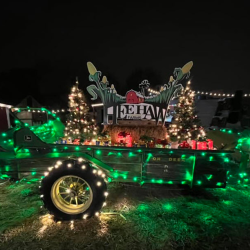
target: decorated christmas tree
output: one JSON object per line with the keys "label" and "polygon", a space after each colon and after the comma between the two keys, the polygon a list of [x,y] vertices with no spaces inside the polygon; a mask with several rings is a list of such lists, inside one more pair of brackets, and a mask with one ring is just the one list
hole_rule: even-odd
{"label": "decorated christmas tree", "polygon": [[171,142],[176,141],[181,142],[189,140],[193,140],[204,141],[206,138],[206,134],[203,127],[201,125],[200,120],[196,114],[195,110],[194,99],[195,94],[190,87],[191,82],[189,81],[185,89],[183,89],[179,98],[179,101],[174,111],[175,113],[173,117],[172,122],[169,129],[169,135]]}
{"label": "decorated christmas tree", "polygon": [[82,90],[79,89],[79,85],[78,78],[76,78],[75,86],[74,84],[72,88],[71,87],[71,92],[69,95],[68,109],[70,113],[69,112],[68,118],[66,122],[65,135],[68,139],[74,140],[78,139],[80,143],[86,140],[90,140],[96,137],[97,133],[97,128],[95,124],[93,119],[89,116],[89,108],[85,100],[86,100]]}

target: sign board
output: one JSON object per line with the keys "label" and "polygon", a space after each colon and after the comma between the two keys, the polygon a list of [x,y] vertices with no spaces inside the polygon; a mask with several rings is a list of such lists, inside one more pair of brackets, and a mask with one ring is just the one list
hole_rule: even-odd
{"label": "sign board", "polygon": [[90,74],[89,76],[89,80],[96,83],[87,87],[87,91],[92,95],[92,100],[96,100],[99,96],[103,104],[103,124],[108,124],[108,117],[112,115],[112,123],[117,124],[119,119],[134,120],[153,120],[157,124],[161,123],[164,124],[168,116],[168,107],[171,100],[178,97],[183,88],[181,81],[188,78],[190,74],[190,70],[194,63],[191,61],[181,68],[175,68],[173,74],[170,78],[168,83],[163,85],[159,93],[149,96],[145,96],[145,89],[148,89],[150,84],[146,79],[139,84],[140,91],[129,90],[124,97],[118,94],[113,84],[108,88],[109,83],[106,76],[103,76],[101,81],[100,78],[102,73],[96,70],[95,66],[90,62],[86,63]]}

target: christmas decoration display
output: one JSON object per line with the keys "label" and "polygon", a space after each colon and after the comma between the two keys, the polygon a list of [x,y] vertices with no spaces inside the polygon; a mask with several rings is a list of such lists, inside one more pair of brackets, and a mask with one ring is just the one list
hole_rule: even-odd
{"label": "christmas decoration display", "polygon": [[[161,91],[157,94],[146,96],[145,90],[149,89],[150,84],[147,80],[143,80],[139,85],[140,92],[132,89],[128,91],[124,97],[118,94],[114,86],[109,87],[109,83],[106,76],[102,76],[102,73],[96,69],[94,65],[90,62],[87,63],[87,67],[89,72],[89,80],[94,83],[87,87],[87,90],[92,97],[92,100],[101,99],[103,110],[103,117],[104,131],[109,131],[111,139],[113,145],[117,144],[117,135],[121,132],[125,131],[131,135],[134,146],[139,145],[143,146],[147,144],[138,138],[145,134],[151,137],[158,138],[165,140],[166,131],[165,124],[170,115],[168,109],[169,104],[171,100],[178,97],[183,87],[180,82],[184,79],[189,77],[193,63],[191,60],[181,68],[175,68],[173,73],[174,77],[172,75],[169,81],[161,87]],[[148,146],[152,147],[156,143],[152,141]],[[152,130],[149,134],[145,130]]]}
{"label": "christmas decoration display", "polygon": [[183,141],[183,142],[179,144],[180,149],[181,148],[185,148],[190,149],[191,148],[190,144],[186,141]]}
{"label": "christmas decoration display", "polygon": [[172,122],[169,126],[170,127],[168,131],[169,133],[170,139],[173,143],[177,141],[180,142],[187,141],[188,139],[202,141],[206,141],[206,134],[204,128],[200,125],[200,121],[198,117],[195,113],[194,100],[194,92],[190,88],[191,81],[188,81],[186,88],[182,90],[178,105],[175,108],[175,113]]}
{"label": "christmas decoration display", "polygon": [[122,133],[121,131],[118,135],[118,142],[120,146],[123,146],[132,147],[132,138],[130,134],[125,132],[124,130]]}
{"label": "christmas decoration display", "polygon": [[96,137],[97,135],[97,127],[94,122],[94,120],[90,118],[89,113],[89,108],[87,105],[83,92],[79,89],[79,85],[78,78],[76,78],[76,80],[75,85],[71,88],[71,92],[69,96],[69,113],[68,118],[66,122],[65,135],[68,139],[72,140],[72,143],[78,145],[86,140],[89,141]]}
{"label": "christmas decoration display", "polygon": [[181,68],[175,68],[174,73],[175,79],[171,75],[169,82],[163,85],[159,94],[149,96],[145,96],[145,91],[143,91],[149,87],[149,82],[145,80],[139,85],[142,92],[131,90],[126,93],[126,96],[122,96],[118,94],[114,86],[108,87],[109,83],[106,76],[104,76],[100,79],[102,73],[96,69],[94,65],[90,62],[87,63],[87,67],[89,72],[89,80],[96,83],[87,87],[87,90],[92,97],[92,100],[96,100],[99,96],[103,104],[103,114],[104,112],[103,122],[104,126],[109,124],[108,115],[113,115],[112,124],[117,124],[117,119],[136,120],[154,120],[157,126],[160,122],[164,125],[167,114],[167,108],[171,100],[178,97],[183,87],[180,83],[185,78],[189,77],[193,62],[190,61]]}
{"label": "christmas decoration display", "polygon": [[[40,138],[45,142],[48,143],[58,143],[59,139],[63,137],[63,133],[65,128],[64,124],[60,121],[56,119],[57,120],[50,120],[46,123],[39,126],[30,126],[30,129]],[[64,143],[66,142],[61,142]]]}

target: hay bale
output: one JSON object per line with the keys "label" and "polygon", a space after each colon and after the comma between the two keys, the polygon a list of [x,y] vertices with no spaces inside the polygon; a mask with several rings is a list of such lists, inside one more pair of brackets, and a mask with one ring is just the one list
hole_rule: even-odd
{"label": "hay bale", "polygon": [[125,132],[130,134],[132,138],[133,141],[139,141],[140,137],[144,135],[155,138],[156,139],[166,139],[167,131],[165,127],[161,126],[131,126],[113,125],[106,125],[103,130],[103,132],[107,131],[109,134],[111,138],[111,142],[112,144],[117,143],[117,137],[119,133],[124,131]]}

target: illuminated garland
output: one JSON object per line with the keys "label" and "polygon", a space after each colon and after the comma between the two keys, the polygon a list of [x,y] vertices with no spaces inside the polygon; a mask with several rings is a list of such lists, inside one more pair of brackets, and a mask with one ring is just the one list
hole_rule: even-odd
{"label": "illuminated garland", "polygon": [[60,118],[58,117],[50,111],[45,108],[32,108],[26,107],[28,108],[12,108],[12,111],[17,112],[25,111],[32,112],[43,113],[47,113],[48,117],[48,122],[44,124],[37,126],[31,126],[27,123],[23,123],[22,121],[16,119],[14,122],[17,125],[15,130],[14,129],[10,135],[8,131],[1,134],[0,142],[2,142],[5,148],[13,148],[14,143],[13,142],[13,135],[14,131],[18,129],[24,127],[28,127],[32,131],[42,140],[47,143],[52,143],[56,142],[59,138],[63,136],[57,128],[57,125],[55,121],[59,122],[61,125],[60,120]]}
{"label": "illuminated garland", "polygon": [[[199,94],[211,96],[216,97],[234,97],[235,94],[226,93],[222,93],[218,92],[217,93],[213,92],[199,91],[193,91],[194,93]],[[148,89],[149,92],[155,94],[160,94],[160,92],[153,89]],[[245,94],[242,96],[246,97],[250,97],[250,94]]]}

